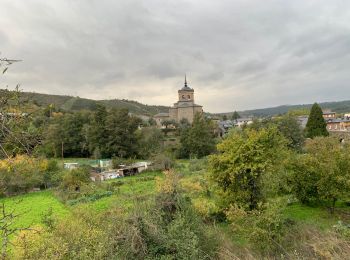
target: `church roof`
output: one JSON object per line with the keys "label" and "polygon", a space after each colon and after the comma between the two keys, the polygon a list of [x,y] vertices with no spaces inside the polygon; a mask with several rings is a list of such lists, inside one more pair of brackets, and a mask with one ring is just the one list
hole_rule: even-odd
{"label": "church roof", "polygon": [[183,107],[181,108],[188,107],[203,107],[200,105],[195,104],[192,102],[182,101],[178,101],[180,102],[175,103],[175,107],[179,108]]}
{"label": "church roof", "polygon": [[154,115],[154,117],[169,117],[169,113],[157,113],[159,114]]}
{"label": "church roof", "polygon": [[185,80],[184,87],[180,90],[183,91],[195,91],[193,89],[188,86],[186,76],[185,74]]}

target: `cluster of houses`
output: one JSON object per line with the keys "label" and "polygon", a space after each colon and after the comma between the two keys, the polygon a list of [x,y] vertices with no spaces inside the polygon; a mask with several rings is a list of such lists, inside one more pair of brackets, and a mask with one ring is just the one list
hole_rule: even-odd
{"label": "cluster of houses", "polygon": [[237,127],[241,127],[244,125],[248,125],[252,123],[253,122],[253,118],[248,117],[246,118],[241,118],[233,120],[226,120],[222,121],[218,120],[213,120],[217,122],[217,127],[216,132],[217,136],[221,137],[228,133],[231,128]]}
{"label": "cluster of houses", "polygon": [[345,113],[343,117],[337,118],[335,112],[325,112],[323,115],[324,118],[327,124],[327,130],[330,132],[349,132],[350,134],[350,115],[348,112],[346,115]]}
{"label": "cluster of houses", "polygon": [[[113,169],[111,160],[94,160],[88,163],[92,168],[90,175],[90,179],[93,181],[102,181],[130,176],[135,175],[142,172],[146,170],[151,166],[151,162],[139,162],[133,163],[129,165],[119,165],[118,169]],[[64,163],[64,168],[71,170],[79,167],[81,164],[74,162],[70,162],[68,163]]]}
{"label": "cluster of houses", "polygon": [[[346,113],[341,117],[337,117],[336,113],[331,111],[325,110],[323,112],[323,116],[327,124],[327,130],[332,133],[350,134],[350,113]],[[217,129],[216,131],[217,135],[221,137],[227,133],[228,133],[231,128],[237,127],[241,127],[244,125],[248,125],[253,122],[253,118],[249,117],[247,118],[241,118],[234,120],[225,120],[221,121],[219,120],[214,120],[217,124]],[[298,116],[297,119],[300,124],[302,128],[305,128],[308,121],[308,116]]]}
{"label": "cluster of houses", "polygon": [[[344,134],[344,136],[350,135],[350,113],[346,113],[342,116],[340,117],[334,112],[326,110],[327,111],[323,111],[323,118],[324,118],[327,125],[327,128],[328,132],[336,134]],[[308,121],[308,116],[300,116],[297,118],[302,128],[305,128]]]}
{"label": "cluster of houses", "polygon": [[[345,115],[341,117],[337,117],[336,113],[331,111],[323,111],[323,117],[325,120],[327,124],[327,130],[332,133],[343,133],[347,134],[348,132],[350,135],[350,113],[343,114]],[[308,120],[308,116],[300,116],[299,115],[298,120],[303,128],[305,128]]]}

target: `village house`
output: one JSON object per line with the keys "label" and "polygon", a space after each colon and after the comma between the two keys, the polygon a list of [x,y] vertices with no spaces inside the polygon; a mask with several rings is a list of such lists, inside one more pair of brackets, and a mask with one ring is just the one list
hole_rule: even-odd
{"label": "village house", "polygon": [[234,127],[242,127],[242,126],[251,124],[253,121],[253,119],[249,117],[250,118],[246,117],[248,118],[243,118],[232,120],[217,121],[217,125],[218,125],[217,129],[215,130],[215,134],[220,137],[221,137],[229,132],[230,129]]}
{"label": "village house", "polygon": [[253,119],[249,117],[245,117],[247,118],[239,118],[235,120],[233,120],[234,126],[237,127],[242,127],[244,125],[248,125],[252,123],[253,123]]}
{"label": "village house", "polygon": [[188,85],[186,77],[185,79],[184,87],[178,90],[178,102],[174,103],[173,107],[169,108],[169,113],[160,113],[154,116],[154,118],[158,126],[161,127],[164,121],[173,121],[179,123],[184,119],[191,123],[193,122],[194,117],[196,113],[203,113],[202,106],[194,103],[194,89],[190,88]]}
{"label": "village house", "polygon": [[[330,131],[347,131],[347,122],[348,118],[347,117],[341,118],[336,118],[336,113],[329,110],[323,110],[323,117],[325,120],[327,124],[327,130]],[[300,124],[302,128],[305,128],[308,121],[308,116],[298,116],[297,119]]]}
{"label": "village house", "polygon": [[333,112],[327,110],[323,112],[323,115],[324,119],[334,119],[336,118],[336,114],[337,113]]}
{"label": "village house", "polygon": [[350,119],[348,118],[339,118],[337,119],[330,119],[326,120],[327,126],[327,130],[330,132],[350,132]]}

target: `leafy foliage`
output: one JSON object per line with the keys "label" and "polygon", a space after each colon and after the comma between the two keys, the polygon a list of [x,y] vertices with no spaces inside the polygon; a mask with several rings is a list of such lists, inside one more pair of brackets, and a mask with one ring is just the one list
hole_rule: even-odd
{"label": "leafy foliage", "polygon": [[76,199],[67,201],[67,204],[71,206],[79,203],[83,203],[92,202],[98,200],[102,198],[111,196],[114,193],[110,191],[104,191],[106,192],[95,193],[89,196],[80,197]]}
{"label": "leafy foliage", "polygon": [[53,161],[49,161],[45,159],[38,159],[24,155],[23,155],[3,160],[0,161],[0,187],[2,195],[12,195],[20,193],[27,192],[34,188],[38,188],[42,186],[47,187],[57,184],[57,182],[60,178],[62,173],[57,166],[57,162]]}
{"label": "leafy foliage", "polygon": [[39,233],[33,233],[23,232],[16,240],[15,246],[19,249],[14,252],[15,259],[150,259],[211,259],[215,256],[217,244],[215,237],[208,231],[192,209],[189,199],[184,196],[178,186],[178,174],[170,173],[163,182],[159,181],[160,191],[151,203],[136,202],[134,209],[129,215],[123,215],[117,210],[111,210],[101,215],[96,215],[88,211],[83,210],[73,211],[72,216],[60,221],[50,221],[50,225]]}
{"label": "leafy foliage", "polygon": [[92,114],[88,112],[78,112],[71,114],[69,113],[57,116],[50,120],[44,132],[43,145],[37,152],[42,153],[48,156],[58,157],[62,156],[67,157],[80,157],[93,156],[96,158],[110,158],[114,156],[124,157],[135,156],[138,152],[138,138],[136,131],[141,121],[137,118],[129,115],[128,110],[115,110],[107,111],[105,107],[97,104],[96,111]]}
{"label": "leafy foliage", "polygon": [[61,155],[69,157],[84,156],[88,155],[88,142],[85,131],[86,126],[89,121],[89,114],[82,112],[81,113],[67,114],[63,116],[59,116],[53,119],[50,123],[46,129],[44,133],[44,146],[41,151],[45,153],[48,156],[60,157]]}
{"label": "leafy foliage", "polygon": [[265,204],[259,211],[254,210],[254,211],[247,212],[236,206],[231,206],[226,212],[227,216],[230,221],[232,229],[237,232],[242,232],[243,229],[248,235],[248,239],[253,247],[258,250],[259,253],[263,255],[274,254],[276,255],[287,256],[284,248],[285,244],[285,237],[286,233],[291,231],[290,229],[294,223],[283,215],[283,211],[285,207],[285,203],[282,199]]}
{"label": "leafy foliage", "polygon": [[181,145],[179,153],[181,158],[189,158],[195,157],[200,158],[207,155],[211,153],[215,150],[215,143],[213,127],[212,123],[206,119],[200,114],[196,114],[193,123],[191,127],[184,127],[181,132],[180,141]]}
{"label": "leafy foliage", "polygon": [[244,131],[234,131],[218,145],[219,154],[210,156],[209,161],[209,165],[211,177],[220,188],[223,194],[222,194],[227,206],[231,204],[236,204],[240,207],[249,210],[257,209],[260,202],[264,201],[263,190],[263,184],[262,180],[264,175],[268,172],[273,172],[280,163],[286,149],[286,141],[281,135],[276,128],[269,128],[258,131],[248,129]]}
{"label": "leafy foliage", "polygon": [[296,118],[290,114],[287,114],[277,120],[277,125],[278,129],[285,138],[289,141],[288,146],[293,149],[299,151],[301,151],[304,141],[304,135],[300,125]]}
{"label": "leafy foliage", "polygon": [[336,138],[322,137],[318,137],[310,140],[306,143],[306,154],[296,156],[291,163],[291,174],[289,182],[291,183],[292,190],[297,198],[302,202],[305,203],[315,200],[322,200],[328,202],[333,212],[334,206],[336,201],[349,195],[350,185],[349,179],[350,177],[350,159],[349,146],[340,144]]}
{"label": "leafy foliage", "polygon": [[154,127],[145,127],[140,130],[135,134],[137,134],[138,144],[138,153],[140,157],[146,159],[160,152],[163,147],[163,139],[164,137],[162,132],[158,129]]}

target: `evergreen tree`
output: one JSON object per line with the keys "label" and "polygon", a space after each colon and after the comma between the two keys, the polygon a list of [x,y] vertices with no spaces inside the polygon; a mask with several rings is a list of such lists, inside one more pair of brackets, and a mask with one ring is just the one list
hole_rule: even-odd
{"label": "evergreen tree", "polygon": [[236,120],[240,118],[241,118],[241,117],[237,111],[234,111],[233,115],[232,116],[232,120]]}
{"label": "evergreen tree", "polygon": [[328,136],[329,134],[326,128],[327,125],[323,117],[323,113],[321,107],[316,103],[315,102],[311,109],[308,121],[306,127],[305,132],[306,130],[306,137],[311,138],[313,138],[317,136]]}

